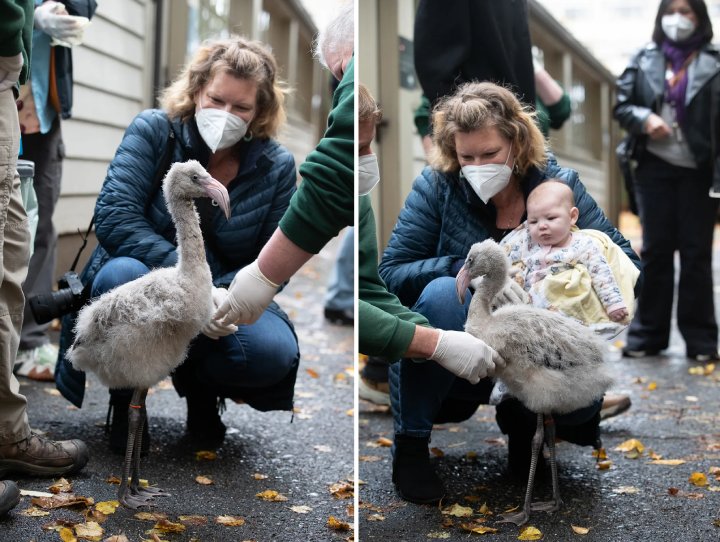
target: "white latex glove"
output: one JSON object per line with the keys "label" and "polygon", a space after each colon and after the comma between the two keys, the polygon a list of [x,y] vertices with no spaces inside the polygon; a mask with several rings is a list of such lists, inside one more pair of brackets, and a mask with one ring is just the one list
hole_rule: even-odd
{"label": "white latex glove", "polygon": [[82,39],[83,27],[76,17],[70,16],[67,12],[63,4],[53,1],[47,1],[39,5],[34,12],[34,26],[45,33],[54,38],[63,41],[74,40],[76,41]]}
{"label": "white latex glove", "polygon": [[0,57],[0,91],[4,91],[13,87],[18,81],[23,64],[23,58],[22,53],[18,53],[16,56],[10,57]]}
{"label": "white latex glove", "polygon": [[503,306],[511,304],[528,304],[530,301],[530,297],[516,281],[511,278],[508,278],[503,288],[492,300],[491,305],[497,309]]}
{"label": "white latex glove", "polygon": [[[236,325],[232,324],[224,324],[213,318],[201,329],[201,333],[213,339],[217,339],[235,333],[238,329]],[[215,311],[225,300],[228,295],[228,290],[224,288],[217,288],[213,286],[212,291],[212,298]]]}
{"label": "white latex glove", "polygon": [[235,323],[248,324],[254,323],[261,315],[269,305],[280,287],[266,278],[260,270],[256,261],[238,271],[229,288],[227,297],[215,313],[214,318],[224,325]]}
{"label": "white latex glove", "polygon": [[467,380],[472,384],[477,384],[481,378],[494,375],[496,366],[505,367],[505,362],[501,356],[483,341],[465,332],[449,330],[440,330],[440,336],[435,351],[429,359],[433,360],[457,376]]}

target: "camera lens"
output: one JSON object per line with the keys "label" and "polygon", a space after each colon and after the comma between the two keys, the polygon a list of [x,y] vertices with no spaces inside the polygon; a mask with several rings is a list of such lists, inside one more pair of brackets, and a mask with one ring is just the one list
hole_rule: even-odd
{"label": "camera lens", "polygon": [[29,299],[30,307],[36,322],[40,324],[49,322],[54,318],[61,316],[72,311],[77,303],[75,303],[76,297],[70,288],[66,288],[51,293],[43,294],[39,294]]}

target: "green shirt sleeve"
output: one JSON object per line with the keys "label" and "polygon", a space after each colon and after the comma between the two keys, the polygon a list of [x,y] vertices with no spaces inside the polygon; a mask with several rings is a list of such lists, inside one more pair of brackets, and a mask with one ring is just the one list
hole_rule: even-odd
{"label": "green shirt sleeve", "polygon": [[401,303],[397,297],[388,291],[384,282],[379,276],[377,266],[378,258],[374,216],[369,196],[359,197],[358,284],[359,350],[364,354],[383,357],[393,361],[397,360],[405,354],[414,336],[416,325],[429,326],[428,321],[421,315],[410,310]]}
{"label": "green shirt sleeve", "polygon": [[295,244],[306,251],[315,254],[344,227],[353,224],[354,214],[354,58],[349,62],[342,80],[333,95],[333,107],[328,118],[328,128],[314,151],[309,154],[298,170],[302,180],[278,226],[282,232]]}
{"label": "green shirt sleeve", "polygon": [[32,32],[34,17],[34,0],[0,0],[0,57],[13,57],[22,52],[24,61],[19,80],[21,85],[26,82],[30,63],[32,39]]}

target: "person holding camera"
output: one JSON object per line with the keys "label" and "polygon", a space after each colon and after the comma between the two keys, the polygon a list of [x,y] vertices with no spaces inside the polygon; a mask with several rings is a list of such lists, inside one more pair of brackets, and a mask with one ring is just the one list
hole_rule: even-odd
{"label": "person holding camera", "polygon": [[[278,79],[276,60],[264,44],[237,36],[203,43],[175,81],[161,94],[161,109],[141,111],[128,128],[110,166],[96,204],[95,220],[98,245],[79,277],[94,297],[143,275],[153,268],[174,266],[178,259],[175,230],[159,185],[171,162],[197,160],[229,190],[231,214],[229,219],[209,200],[197,201],[207,258],[214,282],[213,301],[216,307],[226,298],[228,285],[239,270],[253,262],[276,228],[295,191],[296,175],[293,155],[274,139],[285,119],[283,83]],[[210,448],[222,443],[226,430],[218,409],[225,397],[261,410],[291,410],[299,358],[298,341],[289,318],[276,303],[271,303],[254,325],[238,327],[211,321],[191,345],[185,362],[172,375],[174,387],[188,401],[187,432],[195,444]],[[72,344],[75,313],[63,316],[56,384],[60,392],[77,407],[83,402],[85,376],[64,359],[65,350]],[[111,389],[110,394],[111,421],[110,448],[117,452],[125,452],[128,408],[132,390]]]}
{"label": "person holding camera", "polygon": [[[21,285],[27,273],[30,250],[30,232],[20,193],[20,180],[16,169],[20,137],[20,127],[16,102],[19,88],[18,83],[23,84],[28,77],[34,3],[30,0],[0,0],[0,259],[2,263],[0,270],[0,478],[11,472],[35,476],[58,476],[79,471],[88,462],[89,454],[86,445],[80,440],[54,441],[31,431],[28,421],[26,397],[19,393],[19,384],[13,373],[23,316],[24,297]],[[16,506],[20,499],[19,489],[13,481],[0,479],[0,518]]]}

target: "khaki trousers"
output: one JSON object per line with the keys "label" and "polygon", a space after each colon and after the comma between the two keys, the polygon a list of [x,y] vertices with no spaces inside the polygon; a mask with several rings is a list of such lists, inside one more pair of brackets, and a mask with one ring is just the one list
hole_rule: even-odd
{"label": "khaki trousers", "polygon": [[28,437],[29,429],[26,408],[26,398],[19,393],[19,384],[13,373],[23,316],[24,298],[21,285],[26,277],[30,252],[30,233],[20,194],[20,180],[16,170],[19,142],[19,125],[16,105],[12,89],[0,91],[0,444],[15,443]]}

